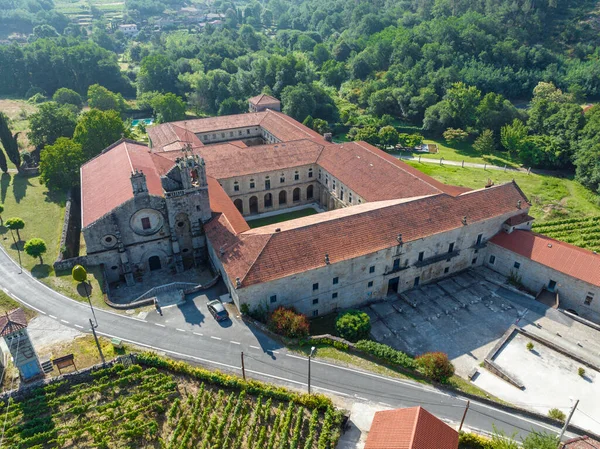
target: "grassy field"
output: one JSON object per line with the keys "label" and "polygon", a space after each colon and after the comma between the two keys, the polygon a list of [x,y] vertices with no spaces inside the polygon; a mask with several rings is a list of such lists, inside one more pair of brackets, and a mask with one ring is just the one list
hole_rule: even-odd
{"label": "grassy field", "polygon": [[1,426],[6,429],[4,441],[7,447],[36,447],[153,448],[272,448],[281,447],[314,449],[324,447],[334,447],[340,434],[334,426],[333,412],[319,412],[286,400],[278,400],[250,394],[240,389],[221,389],[215,384],[199,382],[187,376],[156,368],[144,368],[139,365],[117,365],[94,372],[90,381],[83,383],[63,381],[35,389],[23,400],[0,405],[7,413],[0,417]]}
{"label": "grassy field", "polygon": [[509,172],[471,168],[465,168],[413,162],[407,162],[412,166],[429,175],[445,183],[473,188],[483,188],[487,180],[491,179],[496,184],[508,182],[514,179],[528,197],[532,204],[530,212],[540,223],[557,219],[576,218],[595,216],[600,214],[600,196],[594,194],[572,179],[544,175]]}
{"label": "grassy field", "polygon": [[248,224],[251,228],[256,228],[268,225],[291,220],[294,219],[308,216],[313,215],[319,213],[314,209],[309,208],[267,217],[251,220],[247,220]]}
{"label": "grassy field", "polygon": [[[6,99],[0,99],[0,111],[7,115],[11,122],[11,129],[13,133],[19,132],[18,143],[20,148],[23,149],[32,150],[27,137],[27,131],[29,131],[29,126],[28,117],[38,109],[36,105],[33,105],[23,100],[4,98]],[[7,160],[9,167],[13,169],[15,168],[14,164]]]}

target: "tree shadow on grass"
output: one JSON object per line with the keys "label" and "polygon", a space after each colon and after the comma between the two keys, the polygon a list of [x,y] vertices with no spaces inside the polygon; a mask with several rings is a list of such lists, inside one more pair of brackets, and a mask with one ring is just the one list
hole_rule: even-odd
{"label": "tree shadow on grass", "polygon": [[23,251],[23,250],[25,242],[26,241],[20,240],[15,243],[14,242],[10,245],[10,249],[14,250],[18,250]]}
{"label": "tree shadow on grass", "polygon": [[32,185],[27,177],[22,176],[17,174],[13,178],[12,188],[15,201],[18,204],[26,195],[27,188]]}
{"label": "tree shadow on grass", "polygon": [[52,268],[50,265],[46,264],[37,264],[31,271],[32,276],[39,279],[48,277],[50,275]]}
{"label": "tree shadow on grass", "polygon": [[45,197],[45,201],[48,202],[57,204],[61,206],[65,206],[66,202],[66,192],[64,191],[58,190],[48,190],[48,191],[44,193]]}
{"label": "tree shadow on grass", "polygon": [[77,286],[77,290],[78,294],[82,297],[87,298],[87,296],[92,294],[93,290],[93,288],[89,283],[85,282],[80,282]]}
{"label": "tree shadow on grass", "polygon": [[5,203],[8,187],[10,183],[11,176],[7,173],[3,173],[0,177],[0,203]]}

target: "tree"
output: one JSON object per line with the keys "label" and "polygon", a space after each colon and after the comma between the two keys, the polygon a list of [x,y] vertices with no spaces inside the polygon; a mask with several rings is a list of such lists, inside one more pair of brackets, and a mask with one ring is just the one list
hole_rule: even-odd
{"label": "tree", "polygon": [[62,105],[69,104],[75,106],[78,110],[82,108],[83,101],[81,97],[78,93],[71,89],[67,88],[59,88],[54,94],[52,98],[57,104]]}
{"label": "tree", "polygon": [[596,144],[590,146],[583,144],[578,151],[575,160],[576,172],[575,179],[583,185],[593,191],[600,193],[600,144]]}
{"label": "tree", "polygon": [[0,203],[0,226],[3,226],[4,224],[2,218],[2,214],[4,211],[4,205]]}
{"label": "tree", "polygon": [[364,312],[357,310],[349,310],[338,316],[335,325],[337,334],[341,337],[349,341],[354,342],[368,338],[370,333],[371,328],[370,317]]}
{"label": "tree", "polygon": [[455,129],[456,128],[448,128],[443,134],[444,139],[450,144],[455,144],[460,142],[464,142],[468,137],[468,133],[459,128]]}
{"label": "tree", "polygon": [[33,35],[35,39],[52,38],[60,36],[57,31],[53,26],[47,24],[43,24],[37,26],[33,28]]}
{"label": "tree", "polygon": [[447,354],[440,352],[429,352],[417,357],[416,362],[419,369],[425,376],[435,381],[445,383],[454,375],[455,369],[453,365],[449,360]]}
{"label": "tree", "polygon": [[280,306],[270,315],[268,325],[271,330],[279,334],[292,338],[299,338],[307,336],[309,332],[309,323],[307,318],[305,315],[298,313],[293,309]]}
{"label": "tree", "polygon": [[77,282],[86,282],[87,278],[87,272],[85,268],[81,265],[75,265],[72,270],[72,275],[73,279]]}
{"label": "tree", "polygon": [[176,80],[176,74],[168,57],[164,54],[156,53],[143,58],[140,65],[140,69],[137,78],[139,92],[155,91],[162,92],[177,92],[175,84]]}
{"label": "tree", "polygon": [[447,92],[444,98],[448,103],[451,113],[456,121],[463,127],[465,128],[475,123],[476,119],[476,109],[480,100],[481,92],[474,86],[468,86],[461,82],[452,84],[452,86]]}
{"label": "tree", "polygon": [[116,94],[98,84],[89,86],[87,95],[88,101],[88,105],[93,108],[105,111],[108,110],[114,110],[122,113],[125,108],[125,103],[121,94]]}
{"label": "tree", "polygon": [[491,92],[483,97],[476,109],[476,125],[478,130],[490,129],[495,132],[499,132],[501,127],[517,118],[519,113],[512,103],[504,98],[502,95]]}
{"label": "tree", "polygon": [[376,128],[373,126],[366,126],[362,128],[351,128],[348,134],[348,137],[355,141],[365,141],[373,145],[379,144],[379,135]]}
{"label": "tree", "polygon": [[93,109],[82,114],[78,122],[74,132],[73,141],[82,146],[82,148],[87,161],[99,154],[102,150],[123,137],[129,137],[130,133],[124,124],[118,112],[113,110],[107,111],[102,111]]}
{"label": "tree", "polygon": [[322,119],[318,118],[317,118],[313,120],[312,129],[318,133],[322,135],[326,133],[331,132],[328,122]]}
{"label": "tree", "polygon": [[86,159],[81,145],[74,142],[70,139],[66,138],[60,138],[52,145],[46,146],[40,157],[40,180],[51,190],[67,190],[79,185],[80,177],[80,167],[85,163]]}
{"label": "tree", "polygon": [[380,129],[378,135],[379,133],[379,140],[380,144],[384,147],[391,147],[389,146],[395,147],[399,140],[399,134],[393,126],[385,126]]}
{"label": "tree", "polygon": [[411,134],[405,133],[399,133],[399,142],[403,147],[408,148],[413,148],[417,146],[422,144],[424,138],[421,134],[415,133]]}
{"label": "tree", "polygon": [[75,114],[69,105],[60,105],[55,102],[49,102],[41,105],[36,113],[32,114],[29,118],[30,130],[28,134],[29,139],[36,147],[41,148],[52,144],[60,137],[72,138],[77,122]]}
{"label": "tree", "polygon": [[39,257],[40,262],[43,266],[43,260],[42,255],[47,252],[47,247],[45,241],[39,238],[32,238],[25,243],[24,247],[24,251],[29,255],[34,258]]}
{"label": "tree", "polygon": [[500,142],[503,147],[512,154],[517,154],[520,147],[528,132],[525,124],[520,119],[514,119],[512,123],[502,127],[500,131]]}
{"label": "tree", "polygon": [[310,87],[305,84],[299,84],[295,86],[288,86],[282,90],[281,99],[283,106],[283,113],[301,122],[308,116],[314,114],[316,107],[315,95],[314,94]]}
{"label": "tree", "polygon": [[158,94],[152,99],[150,103],[152,107],[158,123],[163,123],[185,119],[186,115],[186,104],[181,98],[172,93],[165,94]]}
{"label": "tree", "polygon": [[9,119],[4,113],[0,112],[0,141],[9,160],[19,169],[21,164],[21,159],[17,141],[19,133],[12,134],[9,125]]}
{"label": "tree", "polygon": [[496,143],[494,138],[493,131],[486,129],[482,133],[475,141],[472,147],[481,153],[487,154],[493,152],[496,148]]}
{"label": "tree", "polygon": [[16,217],[11,217],[13,218],[8,218],[5,222],[5,226],[12,231],[16,231],[18,240],[20,243],[21,239],[19,231],[23,229],[25,225],[24,221],[20,218]]}
{"label": "tree", "polygon": [[526,137],[521,143],[518,154],[521,161],[525,166],[545,168],[556,168],[557,162],[557,156],[560,152],[557,147],[555,139],[550,136],[543,136],[536,135]]}
{"label": "tree", "polygon": [[527,436],[523,441],[522,449],[556,449],[559,442],[557,435],[547,433],[543,433],[532,431]]}

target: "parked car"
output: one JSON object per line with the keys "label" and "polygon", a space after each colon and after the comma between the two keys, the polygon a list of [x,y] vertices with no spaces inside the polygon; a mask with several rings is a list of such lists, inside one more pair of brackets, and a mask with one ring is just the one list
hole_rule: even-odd
{"label": "parked car", "polygon": [[227,311],[220,300],[216,299],[208,302],[208,310],[217,321],[221,321],[228,320],[229,316]]}

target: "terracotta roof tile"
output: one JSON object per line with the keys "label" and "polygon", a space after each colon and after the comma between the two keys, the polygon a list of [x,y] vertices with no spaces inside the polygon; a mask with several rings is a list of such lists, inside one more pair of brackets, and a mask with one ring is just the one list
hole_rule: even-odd
{"label": "terracotta roof tile", "polygon": [[207,180],[210,205],[213,214],[218,215],[224,215],[227,224],[231,232],[237,234],[249,230],[249,226],[241,214],[217,180],[207,175]]}
{"label": "terracotta roof tile", "polygon": [[525,213],[512,217],[505,222],[508,226],[515,226],[519,225],[523,223],[529,222],[534,220],[534,217],[533,217],[526,213]]}
{"label": "terracotta roof tile", "polygon": [[[225,250],[222,260],[230,279],[240,278],[244,287],[325,266],[325,254],[328,253],[331,264],[397,245],[397,236],[401,232],[404,241],[408,242],[434,234],[462,227],[462,218],[466,215],[469,224],[517,211],[517,201],[524,199],[514,182],[489,188],[466,193],[455,197],[443,193],[419,198],[405,199],[368,203],[250,230],[239,235],[237,239],[247,243],[255,239],[265,244],[250,270],[247,266],[247,257],[241,254],[242,247],[236,247],[234,255]],[[215,246],[221,246],[219,225],[215,224],[213,228],[206,230],[209,241],[215,239]],[[237,257],[243,259],[238,264]]]}
{"label": "terracotta roof tile", "polygon": [[17,308],[0,316],[0,336],[5,336],[12,333],[27,327],[27,320],[24,312],[22,308]]}
{"label": "terracotta roof tile", "polygon": [[595,440],[588,436],[583,436],[571,439],[563,443],[562,449],[600,449],[600,441]]}
{"label": "terracotta roof tile", "polygon": [[163,193],[159,175],[155,167],[151,154],[145,145],[128,140],[122,139],[95,158],[89,161],[81,167],[81,178],[82,226],[86,227],[133,197],[133,192],[130,177],[133,170],[141,170],[145,173],[149,193],[155,195],[162,196]]}
{"label": "terracotta roof tile", "polygon": [[364,449],[457,449],[459,437],[457,432],[449,426],[421,407],[400,409],[376,412],[365,444]]}
{"label": "terracotta roof tile", "polygon": [[490,242],[515,253],[575,278],[596,286],[600,286],[600,255],[588,250],[571,245],[530,231],[516,230],[509,234],[501,232],[492,238]]}
{"label": "terracotta roof tile", "polygon": [[263,105],[276,104],[280,103],[280,100],[266,94],[260,94],[260,95],[253,97],[248,100],[251,103],[255,105]]}

